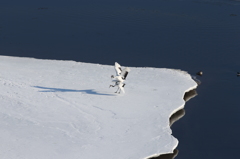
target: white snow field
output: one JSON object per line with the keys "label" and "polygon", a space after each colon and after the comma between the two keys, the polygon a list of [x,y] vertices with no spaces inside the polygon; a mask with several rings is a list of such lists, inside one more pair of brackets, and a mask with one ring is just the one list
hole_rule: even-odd
{"label": "white snow field", "polygon": [[183,71],[163,68],[138,68],[130,67],[131,71],[126,79],[125,94],[118,94],[114,93],[117,88],[109,88],[111,81],[111,75],[115,75],[114,64],[111,66],[70,61],[44,60],[29,58],[25,58],[0,56],[0,153],[1,159],[144,159],[149,157],[172,152],[178,144],[178,140],[172,136],[172,132],[169,126],[169,117],[178,110],[184,107],[185,102],[183,99],[184,93],[197,87],[197,84],[192,79],[190,75]]}

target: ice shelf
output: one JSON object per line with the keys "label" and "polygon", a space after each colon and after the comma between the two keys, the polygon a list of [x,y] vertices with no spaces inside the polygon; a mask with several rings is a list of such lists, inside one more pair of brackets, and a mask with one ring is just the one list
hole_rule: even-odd
{"label": "ice shelf", "polygon": [[173,152],[178,144],[178,140],[172,136],[172,132],[169,125],[169,117],[175,112],[183,108],[185,103],[183,99],[185,92],[196,88],[197,85],[188,73],[180,70],[161,68],[140,68],[130,67],[131,71],[127,77],[125,89],[126,94],[115,94],[116,88],[109,88],[111,81],[111,75],[115,75],[114,66],[114,60],[112,66],[69,61],[45,60],[26,58],[0,56],[0,143],[0,154],[2,159],[17,159],[21,158],[28,159],[104,159],[142,159],[150,157]]}

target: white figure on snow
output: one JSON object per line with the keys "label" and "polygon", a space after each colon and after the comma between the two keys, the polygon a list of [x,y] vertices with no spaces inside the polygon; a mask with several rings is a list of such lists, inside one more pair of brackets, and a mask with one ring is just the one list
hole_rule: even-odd
{"label": "white figure on snow", "polygon": [[[115,93],[120,93],[122,90],[123,94],[124,92],[125,94],[124,87],[126,84],[123,82],[125,81],[127,76],[130,71],[130,69],[128,68],[124,68],[122,71],[121,65],[116,62],[115,61],[115,66],[116,76],[111,75],[113,76],[111,76],[112,80],[112,82],[115,82],[115,85],[111,85],[108,87],[113,87],[118,86],[118,88],[116,92]],[[119,92],[118,91],[119,89]]]}

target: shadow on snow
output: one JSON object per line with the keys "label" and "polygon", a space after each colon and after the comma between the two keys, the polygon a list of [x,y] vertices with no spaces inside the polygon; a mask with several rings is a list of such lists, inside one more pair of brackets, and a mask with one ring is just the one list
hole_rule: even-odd
{"label": "shadow on snow", "polygon": [[38,92],[80,92],[88,94],[99,95],[114,96],[113,94],[101,93],[98,92],[93,89],[79,90],[71,89],[55,88],[46,87],[38,86],[33,86],[33,87],[41,89],[44,89]]}

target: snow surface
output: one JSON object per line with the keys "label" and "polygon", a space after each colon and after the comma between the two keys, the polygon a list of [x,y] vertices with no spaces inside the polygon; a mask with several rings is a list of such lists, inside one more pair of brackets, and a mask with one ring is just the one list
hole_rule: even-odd
{"label": "snow surface", "polygon": [[178,110],[184,107],[185,102],[183,99],[184,93],[197,87],[197,84],[192,79],[190,75],[183,71],[163,68],[136,68],[132,67],[126,81],[125,94],[115,94],[116,88],[109,88],[111,81],[111,75],[115,75],[114,66],[114,61],[112,66],[84,63],[71,61],[41,60],[29,58],[24,58],[0,56],[0,127],[0,153],[1,159],[114,159],[141,159],[161,154],[170,153],[177,147],[178,140],[172,136],[172,132],[169,126],[169,117]]}

